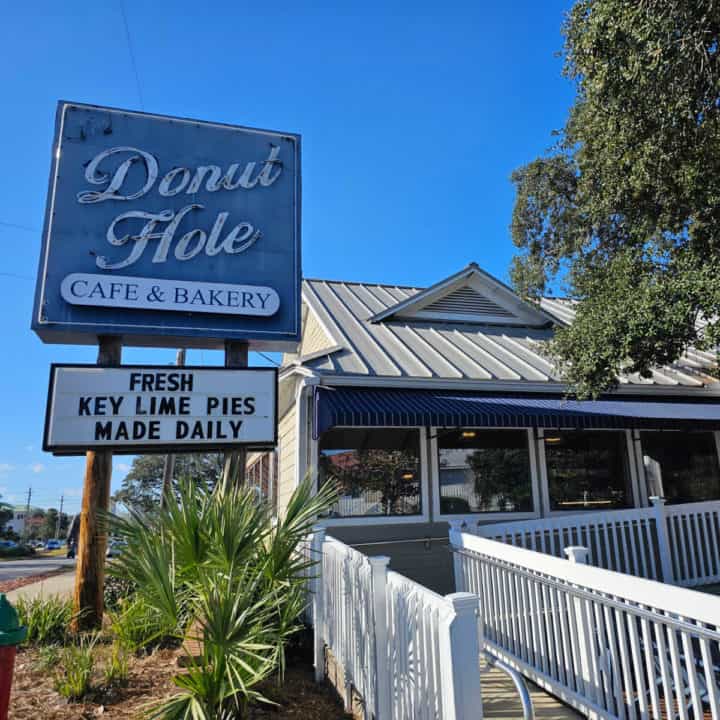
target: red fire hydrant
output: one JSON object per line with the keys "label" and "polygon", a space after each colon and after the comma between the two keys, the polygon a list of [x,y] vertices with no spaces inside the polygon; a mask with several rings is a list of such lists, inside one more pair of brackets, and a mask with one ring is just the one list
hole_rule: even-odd
{"label": "red fire hydrant", "polygon": [[0,594],[0,720],[7,720],[13,676],[13,671],[17,645],[24,640],[27,634],[27,627],[20,627],[17,611],[9,602],[4,594]]}

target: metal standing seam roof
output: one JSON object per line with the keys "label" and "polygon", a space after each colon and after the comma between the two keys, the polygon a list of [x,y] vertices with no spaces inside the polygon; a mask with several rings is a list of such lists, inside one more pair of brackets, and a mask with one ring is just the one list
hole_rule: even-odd
{"label": "metal standing seam roof", "polygon": [[[376,315],[421,292],[422,288],[352,282],[309,279],[303,281],[303,299],[328,334],[328,347],[342,348],[327,354],[316,352],[306,359],[296,359],[303,365],[322,374],[393,378],[427,378],[480,381],[560,382],[560,377],[542,344],[552,337],[553,329],[434,321],[395,317],[379,322],[369,321]],[[623,385],[700,388],[718,382],[704,371],[716,365],[713,353],[689,350],[675,365],[654,369],[651,378],[645,379],[636,374],[620,378]],[[562,323],[572,322],[574,312],[572,300],[548,298],[541,301],[541,308]]]}

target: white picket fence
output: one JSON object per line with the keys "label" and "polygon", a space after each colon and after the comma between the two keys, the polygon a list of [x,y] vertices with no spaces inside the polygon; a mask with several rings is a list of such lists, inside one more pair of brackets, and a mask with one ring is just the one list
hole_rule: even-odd
{"label": "white picket fence", "polygon": [[[676,718],[680,720],[720,719],[720,598],[701,593],[574,562],[462,532],[455,528],[449,533],[454,553],[456,589],[480,595],[480,618],[487,650],[590,718],[645,719]],[[577,558],[585,549],[578,548],[570,554]]]}
{"label": "white picket fence", "polygon": [[314,632],[316,679],[325,677],[326,649],[331,652],[334,660],[342,669],[345,681],[344,698],[346,709],[351,710],[353,688],[362,699],[365,717],[380,720],[480,720],[482,716],[479,667],[478,598],[470,593],[457,593],[443,597],[387,568],[388,557],[368,557],[331,537],[326,537],[324,528],[316,528],[309,541],[308,556],[319,561],[310,575],[311,617]]}
{"label": "white picket fence", "polygon": [[589,562],[594,566],[687,587],[720,582],[720,501],[715,501],[669,506],[661,498],[652,498],[653,507],[560,516],[536,520],[511,522],[467,527],[466,532],[562,558],[564,548],[573,545],[585,546],[589,552]]}

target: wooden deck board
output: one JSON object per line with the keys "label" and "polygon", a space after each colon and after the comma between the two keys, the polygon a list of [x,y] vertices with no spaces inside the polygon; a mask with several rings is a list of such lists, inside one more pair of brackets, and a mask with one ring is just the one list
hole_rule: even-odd
{"label": "wooden deck board", "polygon": [[[489,720],[494,718],[512,720],[522,719],[522,707],[515,687],[511,679],[500,670],[494,668],[481,674],[484,717]],[[528,688],[532,698],[536,720],[572,720],[583,717],[541,689],[528,681]]]}

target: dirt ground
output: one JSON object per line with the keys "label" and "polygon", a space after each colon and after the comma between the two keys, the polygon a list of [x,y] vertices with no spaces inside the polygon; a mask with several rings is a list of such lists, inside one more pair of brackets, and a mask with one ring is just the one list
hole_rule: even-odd
{"label": "dirt ground", "polygon": [[[90,696],[80,703],[69,703],[53,689],[53,673],[40,670],[38,666],[39,655],[37,649],[27,648],[18,652],[9,716],[10,720],[86,720],[99,717],[115,720],[143,717],[149,707],[169,697],[176,692],[171,677],[182,670],[177,664],[178,650],[159,650],[146,658],[132,658],[128,685],[122,688],[105,688],[101,687],[102,647],[98,651],[94,688]],[[297,655],[289,659],[284,685],[279,688],[276,679],[269,680],[259,689],[267,697],[277,703],[278,707],[264,705],[251,708],[248,720],[343,720],[347,717],[334,691],[327,685],[317,685],[314,681],[312,668],[305,657]]]}

